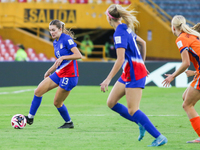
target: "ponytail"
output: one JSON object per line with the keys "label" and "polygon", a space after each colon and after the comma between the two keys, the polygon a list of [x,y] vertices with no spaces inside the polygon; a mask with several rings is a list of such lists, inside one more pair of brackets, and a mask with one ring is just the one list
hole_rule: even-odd
{"label": "ponytail", "polygon": [[73,39],[74,39],[74,35],[73,31],[70,30],[72,29],[67,30],[64,26],[65,24],[63,22],[62,27],[62,32],[68,35]]}
{"label": "ponytail", "polygon": [[198,23],[192,27],[192,29],[200,33],[200,23]]}
{"label": "ponytail", "polygon": [[138,11],[131,10],[127,10],[129,7],[130,6],[126,7],[122,7],[121,5],[115,4],[113,4],[108,8],[107,13],[107,14],[113,16],[109,18],[113,19],[114,21],[118,21],[121,17],[124,20],[128,27],[132,29],[132,31],[135,31],[135,26],[136,28],[139,24],[139,22],[135,16],[135,15],[137,12]]}
{"label": "ponytail", "polygon": [[186,19],[181,15],[177,15],[173,17],[172,21],[172,25],[181,31],[182,31],[189,34],[196,36],[199,38],[200,38],[200,33],[199,32],[194,30],[194,29],[189,27],[186,23]]}

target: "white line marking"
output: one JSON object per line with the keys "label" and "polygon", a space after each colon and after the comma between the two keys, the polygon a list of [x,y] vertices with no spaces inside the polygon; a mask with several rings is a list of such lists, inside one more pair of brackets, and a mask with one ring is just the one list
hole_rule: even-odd
{"label": "white line marking", "polygon": [[[70,116],[82,116],[89,117],[104,116],[120,116],[118,114],[114,115],[106,114],[70,114]],[[161,117],[165,116],[163,117],[172,117],[181,116],[185,116],[183,115],[146,115],[148,116]],[[57,116],[59,115],[53,114],[37,114],[37,116]],[[12,115],[6,114],[0,114],[0,116],[10,116]]]}
{"label": "white line marking", "polygon": [[0,95],[7,94],[16,94],[30,91],[33,91],[35,89],[25,89],[27,90],[22,90],[10,92],[0,92]]}

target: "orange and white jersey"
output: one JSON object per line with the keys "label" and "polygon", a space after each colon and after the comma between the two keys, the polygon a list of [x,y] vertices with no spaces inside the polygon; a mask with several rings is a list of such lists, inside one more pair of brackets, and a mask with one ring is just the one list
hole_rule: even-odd
{"label": "orange and white jersey", "polygon": [[196,36],[189,34],[185,33],[181,33],[177,39],[176,40],[176,44],[181,54],[184,50],[187,50],[189,53],[190,60],[193,64],[197,72],[200,73],[200,40]]}

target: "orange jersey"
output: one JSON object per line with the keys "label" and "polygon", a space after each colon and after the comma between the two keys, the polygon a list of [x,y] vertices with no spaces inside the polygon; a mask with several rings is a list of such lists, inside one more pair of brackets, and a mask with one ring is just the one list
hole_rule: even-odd
{"label": "orange jersey", "polygon": [[197,72],[200,73],[200,67],[199,69],[200,65],[200,42],[198,38],[196,36],[185,33],[181,33],[179,37],[176,40],[176,44],[181,54],[184,50],[187,50],[189,53],[190,60],[193,64]]}

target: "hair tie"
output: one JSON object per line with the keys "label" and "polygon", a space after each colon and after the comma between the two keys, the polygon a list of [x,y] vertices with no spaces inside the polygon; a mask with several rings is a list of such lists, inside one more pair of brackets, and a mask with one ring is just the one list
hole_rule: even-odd
{"label": "hair tie", "polygon": [[65,25],[65,23],[61,21],[60,21],[62,25]]}
{"label": "hair tie", "polygon": [[111,16],[107,8],[106,12],[109,17],[113,19],[118,19],[120,18],[116,18],[112,16]]}

